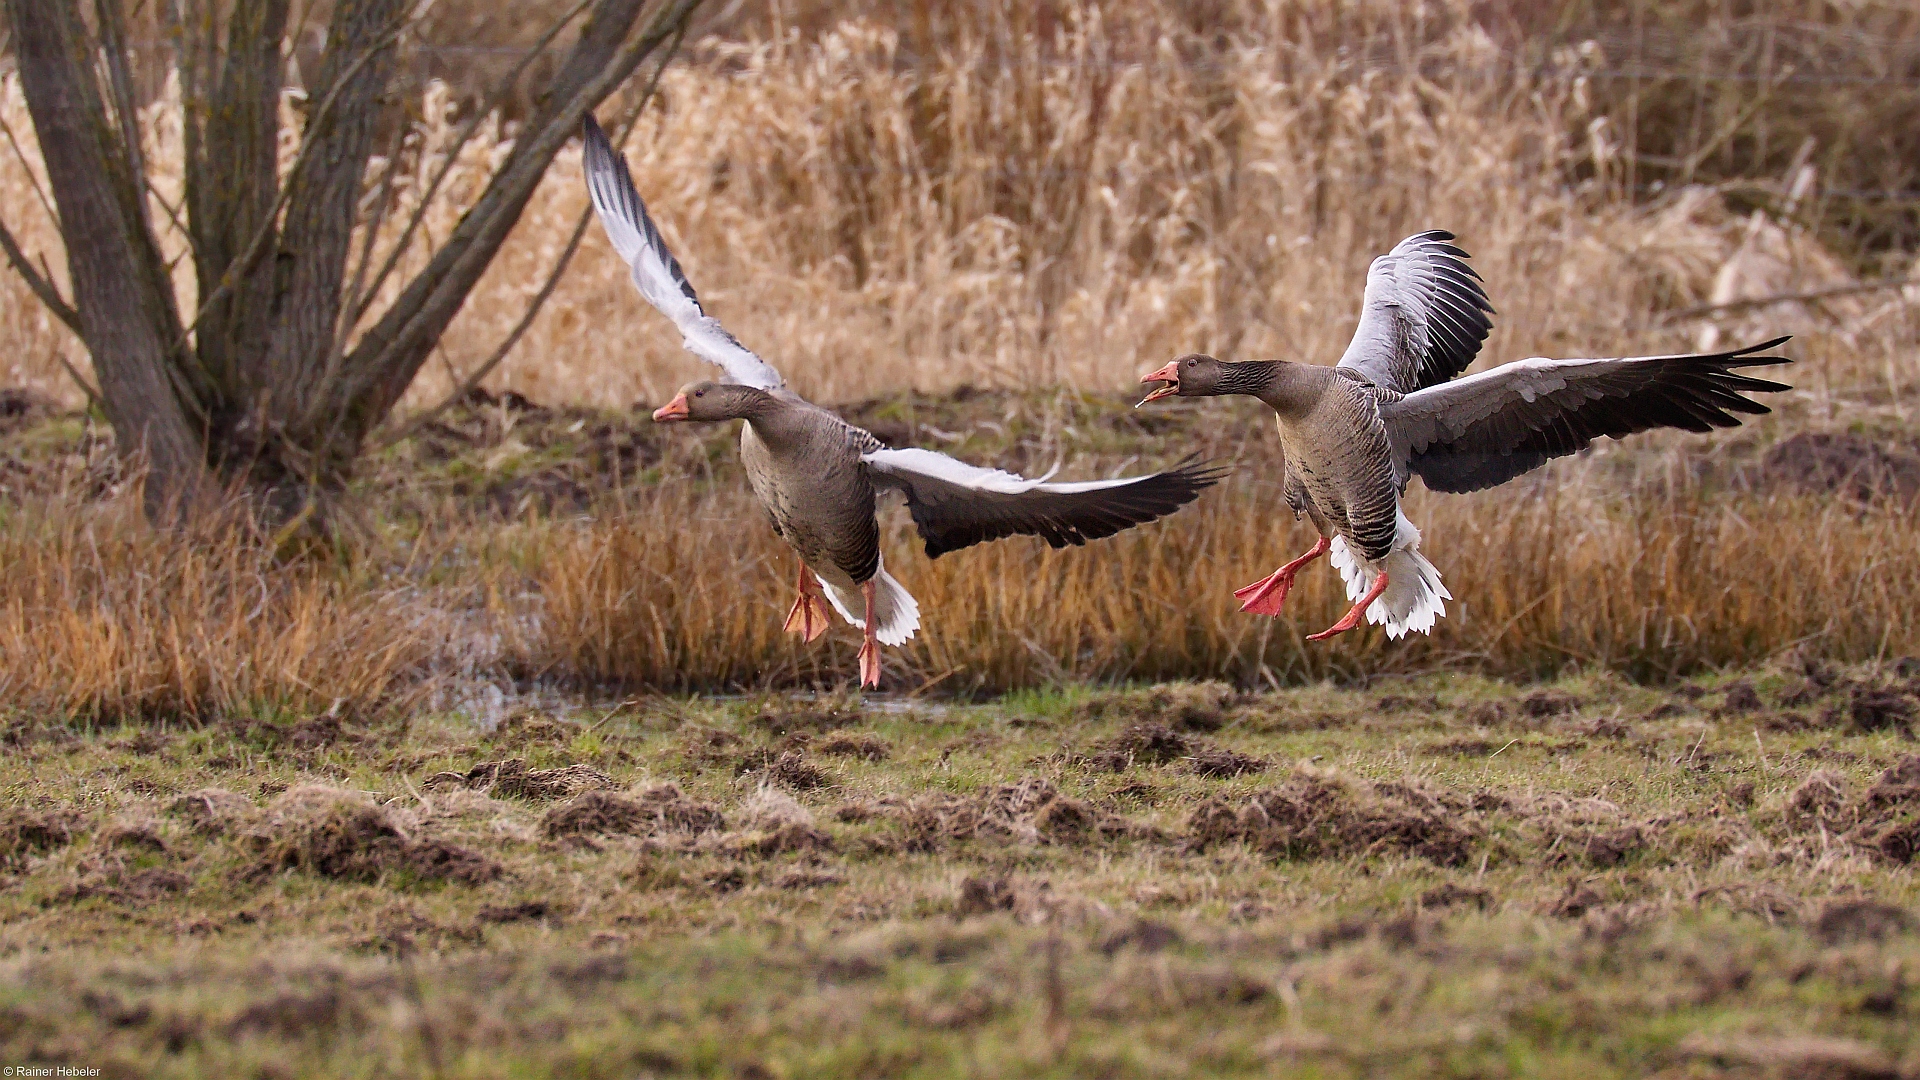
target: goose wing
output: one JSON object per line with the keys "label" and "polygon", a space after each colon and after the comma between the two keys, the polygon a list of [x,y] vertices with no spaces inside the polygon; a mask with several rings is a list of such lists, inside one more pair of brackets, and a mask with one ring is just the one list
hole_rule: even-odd
{"label": "goose wing", "polygon": [[617,154],[592,114],[586,116],[583,124],[585,174],[591,201],[612,245],[629,266],[633,282],[648,302],[672,320],[682,333],[686,349],[722,369],[728,382],[772,390],[783,386],[783,378],[770,364],[740,344],[718,321],[705,313],[696,293],[650,217],[633,184],[626,162]]}
{"label": "goose wing", "polygon": [[1501,484],[1555,458],[1580,451],[1601,435],[1616,438],[1664,426],[1697,432],[1740,425],[1737,414],[1756,415],[1771,411],[1743,393],[1785,391],[1790,386],[1735,373],[1737,368],[1793,362],[1782,356],[1755,356],[1789,340],[1783,337],[1757,345],[1720,353],[1601,359],[1527,359],[1380,403],[1380,412],[1392,447],[1397,481],[1403,488],[1410,475],[1419,475],[1432,490],[1463,493]]}
{"label": "goose wing", "polygon": [[1468,253],[1451,243],[1455,235],[1440,229],[1411,235],[1371,263],[1360,320],[1353,338],[1337,366],[1355,369],[1375,385],[1406,393],[1449,381],[1472,363],[1491,328],[1491,308],[1476,272],[1467,263]]}
{"label": "goose wing", "polygon": [[924,448],[880,449],[861,455],[876,485],[902,491],[929,558],[985,541],[1016,535],[1038,535],[1057,548],[1103,538],[1174,512],[1224,476],[1224,472],[1190,460],[1172,469],[1143,476],[1096,481],[1057,483],[971,465]]}

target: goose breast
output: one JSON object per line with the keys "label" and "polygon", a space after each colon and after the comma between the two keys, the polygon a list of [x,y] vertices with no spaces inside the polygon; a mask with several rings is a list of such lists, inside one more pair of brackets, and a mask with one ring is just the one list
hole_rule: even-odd
{"label": "goose breast", "polygon": [[845,432],[810,430],[810,426],[748,421],[741,435],[742,460],[751,488],[767,512],[775,531],[816,571],[847,584],[860,584],[876,574],[880,559],[879,536],[875,514],[876,492]]}
{"label": "goose breast", "polygon": [[1281,418],[1279,427],[1289,475],[1290,501],[1296,490],[1304,493],[1317,523],[1330,527],[1368,559],[1383,559],[1392,547],[1397,523],[1398,499],[1389,444],[1372,388],[1348,379],[1332,379],[1304,415]]}

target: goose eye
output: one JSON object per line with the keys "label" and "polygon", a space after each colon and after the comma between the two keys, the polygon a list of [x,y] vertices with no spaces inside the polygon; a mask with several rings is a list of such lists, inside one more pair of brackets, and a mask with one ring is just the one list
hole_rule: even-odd
{"label": "goose eye", "polygon": [[703,390],[699,390],[693,395],[697,398],[704,397],[705,391]]}
{"label": "goose eye", "polygon": [[1189,359],[1186,365],[1189,369],[1197,366],[1197,360]]}

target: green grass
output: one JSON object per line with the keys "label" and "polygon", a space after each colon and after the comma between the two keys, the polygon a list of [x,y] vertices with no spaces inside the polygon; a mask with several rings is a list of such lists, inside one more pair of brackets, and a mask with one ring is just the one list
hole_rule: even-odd
{"label": "green grass", "polygon": [[[129,1076],[1400,1076],[1889,1075],[1918,1063],[1914,874],[1884,837],[1912,823],[1920,794],[1875,783],[1914,749],[1904,729],[1916,684],[1895,668],[1834,670],[1813,663],[1648,690],[1603,675],[1523,688],[1461,675],[1249,695],[1216,685],[1030,692],[979,705],[775,697],[518,708],[495,732],[453,712],[366,731],[301,717],[88,732],[18,725],[3,772],[7,885],[0,895],[0,1056]],[[567,795],[476,790],[449,774],[516,757],[532,770],[585,765],[619,790],[719,812],[719,828],[567,834],[543,826]],[[404,835],[326,870],[325,813],[341,797]],[[235,792],[220,828],[197,825],[178,798],[209,787]],[[451,876],[407,854],[432,844],[466,853],[482,871]],[[1265,763],[1236,777],[1198,774],[1223,750]]]}

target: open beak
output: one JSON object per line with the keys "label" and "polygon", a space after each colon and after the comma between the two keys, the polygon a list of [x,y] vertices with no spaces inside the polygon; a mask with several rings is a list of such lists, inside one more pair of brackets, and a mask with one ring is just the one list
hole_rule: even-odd
{"label": "open beak", "polygon": [[1169,362],[1161,368],[1141,378],[1141,383],[1161,382],[1165,384],[1155,389],[1134,407],[1138,408],[1154,400],[1179,393],[1177,362]]}
{"label": "open beak", "polygon": [[652,419],[657,423],[662,423],[686,420],[690,413],[689,405],[685,393],[679,393],[669,403],[653,412]]}

